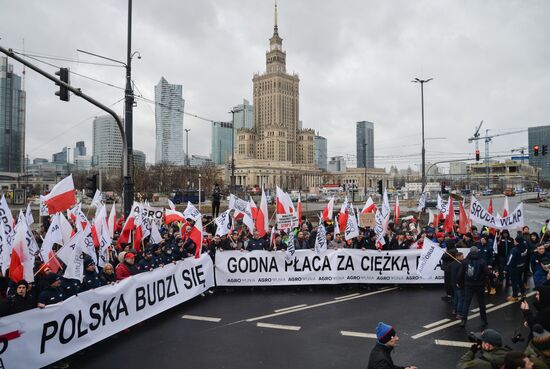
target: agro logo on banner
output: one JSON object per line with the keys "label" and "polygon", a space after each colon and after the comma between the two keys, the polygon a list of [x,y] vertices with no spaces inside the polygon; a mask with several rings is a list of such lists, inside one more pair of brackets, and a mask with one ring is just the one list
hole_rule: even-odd
{"label": "agro logo on banner", "polygon": [[162,208],[160,208],[144,205],[143,208],[142,214],[142,218],[143,218],[149,219],[153,221],[158,225],[156,226],[160,226],[162,225],[163,215],[164,212]]}

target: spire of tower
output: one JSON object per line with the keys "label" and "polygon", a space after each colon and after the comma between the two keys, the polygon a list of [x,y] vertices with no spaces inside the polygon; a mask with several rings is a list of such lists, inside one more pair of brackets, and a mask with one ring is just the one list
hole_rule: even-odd
{"label": "spire of tower", "polygon": [[274,20],[274,34],[278,34],[278,13],[277,0],[275,0]]}

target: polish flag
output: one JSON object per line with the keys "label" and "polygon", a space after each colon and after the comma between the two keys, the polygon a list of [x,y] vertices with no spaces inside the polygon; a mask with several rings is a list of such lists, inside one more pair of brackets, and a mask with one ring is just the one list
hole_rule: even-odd
{"label": "polish flag", "polygon": [[454,217],[454,213],[452,200],[451,196],[449,196],[448,207],[448,212],[445,219],[443,226],[443,229],[447,232],[451,232],[453,231]]}
{"label": "polish flag", "polygon": [[322,215],[324,221],[328,221],[332,220],[333,215],[334,201],[334,197],[332,197],[323,211]]}
{"label": "polish flag", "polygon": [[298,199],[297,205],[298,219],[299,224],[301,227],[302,221],[302,209],[301,194],[299,194]]}
{"label": "polish flag", "polygon": [[107,223],[108,227],[108,232],[111,239],[114,237],[114,234],[116,222],[116,210],[115,203],[113,202]]}
{"label": "polish flag", "polygon": [[127,244],[130,240],[132,230],[134,230],[135,226],[135,214],[133,210],[136,205],[136,203],[134,203],[134,205],[126,221],[123,226],[121,233],[118,239],[116,244],[118,248],[121,248],[122,244]]}
{"label": "polish flag", "polygon": [[63,234],[60,222],[62,217],[64,218],[63,213],[58,213],[52,216],[52,221],[48,229],[40,249],[40,255],[42,259],[51,270],[55,273],[61,268],[61,266],[58,260],[55,256],[55,252],[53,250],[53,245],[56,244],[63,245]]}
{"label": "polish flag", "polygon": [[397,224],[397,222],[400,217],[400,210],[399,199],[397,195],[396,197],[396,201],[394,211],[394,220]]}
{"label": "polish flag", "polygon": [[194,227],[192,228],[190,233],[189,236],[194,243],[195,245],[195,258],[199,259],[202,251],[203,236],[202,223],[202,216],[200,216],[195,223]]}
{"label": "polish flag", "polygon": [[15,283],[23,279],[29,283],[34,282],[34,276],[33,269],[35,260],[34,256],[30,251],[27,245],[30,244],[31,239],[28,239],[29,231],[26,222],[21,222],[16,228],[15,238],[13,242],[13,247],[9,267],[9,276]]}
{"label": "polish flag", "polygon": [[74,212],[77,209],[68,209],[66,210],[67,214],[67,218],[69,218],[72,222],[76,224],[76,216]]}
{"label": "polish flag", "polygon": [[183,214],[174,209],[165,209],[165,218],[166,224],[170,224],[174,222],[181,222],[185,221],[185,218]]}
{"label": "polish flag", "polygon": [[277,210],[277,214],[290,214],[295,213],[295,210],[291,198],[290,200],[290,196],[281,189],[278,187],[276,187],[276,194]]}
{"label": "polish flag", "polygon": [[102,231],[102,227],[103,221],[106,217],[106,206],[101,203],[97,206],[99,206],[98,211],[92,224],[91,231],[93,240],[96,247],[100,246]]}
{"label": "polish flag", "polygon": [[504,218],[508,216],[509,214],[509,207],[508,198],[509,197],[505,196],[504,205],[503,213],[502,217]]}
{"label": "polish flag", "polygon": [[345,230],[347,225],[349,214],[349,210],[347,196],[342,204],[338,217],[338,225],[340,230]]}
{"label": "polish flag", "polygon": [[362,214],[371,213],[376,213],[377,208],[373,201],[371,196],[369,196],[369,197],[366,202],[366,203],[361,212]]}
{"label": "polish flag", "polygon": [[259,230],[260,237],[264,237],[269,229],[269,221],[268,214],[267,199],[264,191],[262,188],[262,195],[261,199],[260,208],[258,209],[255,204],[251,197],[250,204],[252,216],[254,220],[255,225],[255,229]]}
{"label": "polish flag", "polygon": [[68,209],[72,206],[76,204],[76,200],[74,184],[72,175],[68,176],[56,184],[49,194],[45,196],[40,196],[41,201],[48,207],[48,211],[50,215],[59,212],[64,211]]}

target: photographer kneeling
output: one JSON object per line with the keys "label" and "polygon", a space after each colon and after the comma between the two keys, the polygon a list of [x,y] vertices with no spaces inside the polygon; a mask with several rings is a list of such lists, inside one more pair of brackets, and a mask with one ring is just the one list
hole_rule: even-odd
{"label": "photographer kneeling", "polygon": [[468,340],[475,342],[471,347],[469,351],[464,354],[460,359],[457,365],[456,369],[464,369],[468,368],[475,369],[488,369],[499,368],[503,365],[505,355],[511,350],[502,346],[502,336],[496,331],[491,329],[487,329],[482,332],[472,333],[468,336]]}

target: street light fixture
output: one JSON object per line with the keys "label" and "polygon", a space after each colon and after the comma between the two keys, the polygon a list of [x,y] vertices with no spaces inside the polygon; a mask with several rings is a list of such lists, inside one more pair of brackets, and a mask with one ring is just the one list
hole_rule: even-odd
{"label": "street light fixture", "polygon": [[365,190],[364,188],[365,202],[367,198],[367,187],[368,189],[367,180],[367,147],[368,143],[365,142],[364,144],[365,154],[365,167],[364,176]]}
{"label": "street light fixture", "polygon": [[185,165],[188,166],[189,166],[190,162],[189,163],[188,141],[188,132],[192,129],[184,129],[186,134],[186,156]]}
{"label": "street light fixture", "polygon": [[414,78],[411,82],[416,83],[420,83],[421,85],[421,99],[422,121],[422,191],[423,193],[426,185],[425,160],[425,145],[424,122],[424,107],[423,90],[423,86],[426,82],[427,83],[434,79],[432,78],[431,78],[424,80],[418,78]]}

